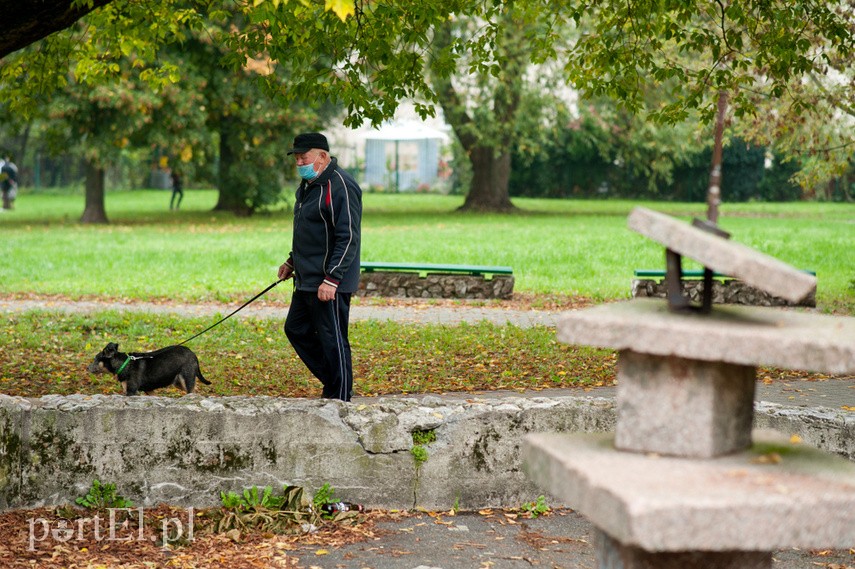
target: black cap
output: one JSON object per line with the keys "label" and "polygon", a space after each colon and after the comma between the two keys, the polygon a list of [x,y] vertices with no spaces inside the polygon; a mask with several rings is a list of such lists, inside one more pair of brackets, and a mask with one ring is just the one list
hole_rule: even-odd
{"label": "black cap", "polygon": [[329,151],[329,146],[326,137],[320,133],[303,133],[297,135],[294,140],[294,147],[287,152],[288,155],[295,153],[305,153],[314,148]]}

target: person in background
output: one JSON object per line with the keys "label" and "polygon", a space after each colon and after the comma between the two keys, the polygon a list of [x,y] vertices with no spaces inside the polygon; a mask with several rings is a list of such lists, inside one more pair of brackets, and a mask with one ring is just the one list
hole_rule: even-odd
{"label": "person in background", "polygon": [[2,193],[2,206],[4,210],[11,210],[13,209],[18,187],[18,171],[17,167],[8,156],[0,167],[0,190]]}
{"label": "person in background", "polygon": [[[172,168],[170,172],[172,191],[170,202],[170,210],[172,210],[174,204],[174,209],[178,210],[183,199],[183,188],[180,173],[177,168]],[[178,199],[176,203],[176,195]]]}
{"label": "person in background", "polygon": [[278,269],[279,280],[294,278],[295,288],[284,327],[287,337],[304,364],[323,384],[323,397],[350,401],[353,393],[353,377],[351,351],[348,335],[349,313],[351,294],[357,291],[360,274],[360,255],[362,200],[361,188],[350,174],[339,166],[335,157],[330,156],[327,138],[322,133],[304,133],[296,136],[293,148],[287,153],[294,156],[299,174],[302,180],[295,197],[292,249],[288,258]]}

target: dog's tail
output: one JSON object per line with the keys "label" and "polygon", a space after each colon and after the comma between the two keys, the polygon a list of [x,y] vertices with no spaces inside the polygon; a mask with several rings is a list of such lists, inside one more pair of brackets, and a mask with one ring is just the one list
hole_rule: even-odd
{"label": "dog's tail", "polygon": [[198,371],[197,374],[198,379],[203,383],[207,385],[213,384],[202,375],[201,371]]}

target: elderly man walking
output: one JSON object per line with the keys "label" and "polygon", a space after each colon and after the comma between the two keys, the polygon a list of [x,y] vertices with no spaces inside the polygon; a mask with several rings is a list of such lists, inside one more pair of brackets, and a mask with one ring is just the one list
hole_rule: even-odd
{"label": "elderly man walking", "polygon": [[289,258],[279,267],[278,276],[283,280],[294,277],[295,288],[284,328],[290,342],[305,365],[323,384],[323,397],[350,401],[353,391],[353,377],[351,351],[348,334],[351,295],[357,291],[360,273],[360,253],[362,202],[362,192],[354,178],[337,164],[336,158],[330,155],[326,137],[320,133],[304,133],[296,136],[293,147],[287,154],[293,155],[302,181],[296,193],[292,246]]}

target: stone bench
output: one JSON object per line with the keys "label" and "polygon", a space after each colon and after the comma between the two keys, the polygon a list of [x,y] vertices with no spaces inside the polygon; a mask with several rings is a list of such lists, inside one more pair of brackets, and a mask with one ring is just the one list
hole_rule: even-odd
{"label": "stone bench", "polygon": [[406,263],[364,262],[361,265],[362,273],[357,296],[374,297],[441,298],[472,299],[510,299],[513,292],[514,280],[512,268],[503,266],[426,264]]}
{"label": "stone bench", "polygon": [[[816,307],[816,289],[798,301],[791,301],[765,292],[738,279],[716,273],[713,282],[713,304],[736,304],[760,306],[791,306]],[[667,286],[665,282],[665,271],[644,269],[636,269],[631,284],[631,294],[633,298],[667,298]],[[683,270],[682,275],[682,291],[691,302],[700,303],[703,286],[703,271],[691,271]],[[806,273],[816,275],[811,270]]]}

